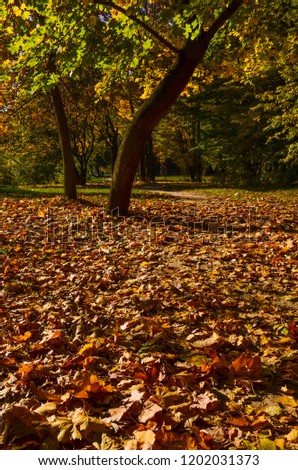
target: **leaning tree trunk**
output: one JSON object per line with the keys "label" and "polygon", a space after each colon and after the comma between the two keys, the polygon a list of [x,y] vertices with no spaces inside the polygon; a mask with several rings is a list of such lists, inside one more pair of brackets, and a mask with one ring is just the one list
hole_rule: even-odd
{"label": "leaning tree trunk", "polygon": [[57,85],[51,92],[51,96],[56,117],[59,133],[62,151],[63,160],[64,178],[64,195],[70,199],[77,199],[76,186],[76,178],[75,167],[68,126],[67,120],[60,91]]}
{"label": "leaning tree trunk", "polygon": [[118,152],[113,174],[112,183],[107,209],[107,213],[115,213],[126,215],[128,211],[133,183],[141,155],[144,150],[144,146],[153,129],[166,114],[175,102],[191,78],[197,66],[202,60],[209,45],[215,34],[238,9],[245,0],[232,0],[230,4],[211,26],[208,31],[204,31],[194,40],[188,40],[183,48],[180,52],[175,63],[150,97],[141,107],[133,119],[124,137]]}

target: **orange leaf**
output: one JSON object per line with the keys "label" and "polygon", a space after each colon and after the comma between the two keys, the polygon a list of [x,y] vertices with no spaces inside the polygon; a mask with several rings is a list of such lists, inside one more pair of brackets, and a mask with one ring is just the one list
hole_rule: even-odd
{"label": "orange leaf", "polygon": [[225,421],[228,423],[237,426],[242,427],[246,427],[250,425],[249,421],[244,417],[243,416],[241,417],[236,418],[232,417],[227,417],[229,418]]}
{"label": "orange leaf", "polygon": [[267,418],[264,416],[260,416],[260,417],[253,421],[251,425],[254,429],[260,429],[268,426],[269,424]]}
{"label": "orange leaf", "polygon": [[18,370],[16,373],[20,375],[24,374],[24,376],[26,376],[33,370],[34,366],[33,364],[23,364]]}
{"label": "orange leaf", "polygon": [[1,358],[0,359],[0,366],[5,367],[7,367],[14,366],[16,362],[14,358],[7,357],[3,357]]}
{"label": "orange leaf", "polygon": [[81,347],[81,348],[78,353],[80,355],[86,355],[90,356],[94,349],[94,340],[90,342]]}
{"label": "orange leaf", "polygon": [[33,334],[29,331],[26,332],[22,335],[12,337],[17,341],[22,342],[23,342],[27,341],[32,335]]}
{"label": "orange leaf", "polygon": [[148,381],[148,377],[147,374],[144,373],[140,371],[136,371],[138,372],[135,372],[135,377],[139,378],[145,381]]}
{"label": "orange leaf", "polygon": [[209,434],[199,429],[195,426],[194,427],[193,425],[192,430],[198,442],[198,447],[196,447],[196,448],[208,450],[212,449],[213,439],[213,437]]}
{"label": "orange leaf", "polygon": [[196,439],[188,433],[179,434],[162,428],[156,432],[156,442],[153,449],[169,450],[167,449],[176,450],[176,449],[183,450],[198,450],[198,444]]}
{"label": "orange leaf", "polygon": [[262,375],[262,371],[261,358],[257,356],[251,358],[246,356],[243,352],[237,359],[233,361],[230,367],[230,372],[231,370],[232,375],[245,377],[246,376],[259,377]]}
{"label": "orange leaf", "polygon": [[89,394],[85,391],[83,390],[79,392],[74,395],[77,398],[83,398],[87,399],[89,398]]}
{"label": "orange leaf", "polygon": [[58,395],[50,393],[46,391],[41,388],[38,388],[36,392],[36,397],[41,400],[51,401],[56,403],[60,403],[61,401],[61,395]]}

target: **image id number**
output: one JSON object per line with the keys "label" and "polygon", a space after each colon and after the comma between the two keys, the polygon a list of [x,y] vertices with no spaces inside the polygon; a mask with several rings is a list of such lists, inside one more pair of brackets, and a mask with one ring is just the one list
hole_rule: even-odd
{"label": "image id number", "polygon": [[251,464],[256,466],[260,464],[258,455],[243,454],[229,455],[213,455],[207,454],[203,455],[200,454],[196,455],[181,455],[181,461],[182,459],[181,465],[196,466],[205,466],[209,465],[216,466],[223,466],[227,465],[232,466],[246,466]]}

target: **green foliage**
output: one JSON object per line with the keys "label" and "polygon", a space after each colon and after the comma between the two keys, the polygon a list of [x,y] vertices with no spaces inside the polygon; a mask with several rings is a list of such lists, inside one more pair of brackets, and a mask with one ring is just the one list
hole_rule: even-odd
{"label": "green foliage", "polygon": [[[24,1],[6,0],[3,5],[2,20],[4,35],[4,63],[2,79],[9,90],[3,106],[4,113],[9,112],[41,93],[45,95],[58,83],[63,84],[63,95],[71,130],[73,147],[79,164],[109,155],[111,160],[115,159],[116,148],[133,114],[150,94],[173,61],[175,51],[182,47],[187,39],[193,40],[217,18],[226,6],[226,1],[201,0],[161,2],[157,1],[148,2],[118,1],[114,3],[95,1]],[[221,173],[224,179],[260,182],[271,181],[294,181],[297,177],[297,100],[298,90],[296,9],[294,0],[280,1],[260,0],[245,3],[236,14],[217,34],[213,40],[205,61],[176,110],[162,123],[154,135],[154,149],[161,161],[170,158],[184,168],[191,164],[196,148],[201,152],[206,171]],[[31,131],[18,121],[19,129],[8,129],[9,141],[14,143],[12,152],[4,152],[1,164],[6,180],[15,181],[21,178],[36,182],[40,171],[40,182],[54,178],[58,162],[57,150],[41,150],[41,146],[52,146],[54,121],[48,122],[41,113],[40,118],[44,128],[36,140]],[[193,122],[200,121],[200,142],[196,142]],[[77,87],[75,104],[70,96]],[[93,89],[96,83],[96,103]]]}
{"label": "green foliage", "polygon": [[58,179],[61,172],[62,163],[59,148],[59,141],[54,119],[49,100],[43,97],[28,103],[26,107],[16,106],[10,107],[6,114],[4,122],[4,138],[1,143],[1,159],[0,163],[2,172],[2,183],[7,183],[16,185],[24,183],[29,184],[39,184],[48,183]]}

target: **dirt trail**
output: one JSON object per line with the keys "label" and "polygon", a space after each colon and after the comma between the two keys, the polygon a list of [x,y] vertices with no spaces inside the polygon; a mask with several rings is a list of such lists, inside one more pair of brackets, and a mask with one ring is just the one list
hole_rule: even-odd
{"label": "dirt trail", "polygon": [[193,200],[206,199],[208,196],[206,194],[200,193],[196,193],[192,191],[176,191],[169,189],[158,189],[155,187],[143,187],[144,190],[150,192],[158,194],[161,194],[173,197],[181,198],[187,200]]}

